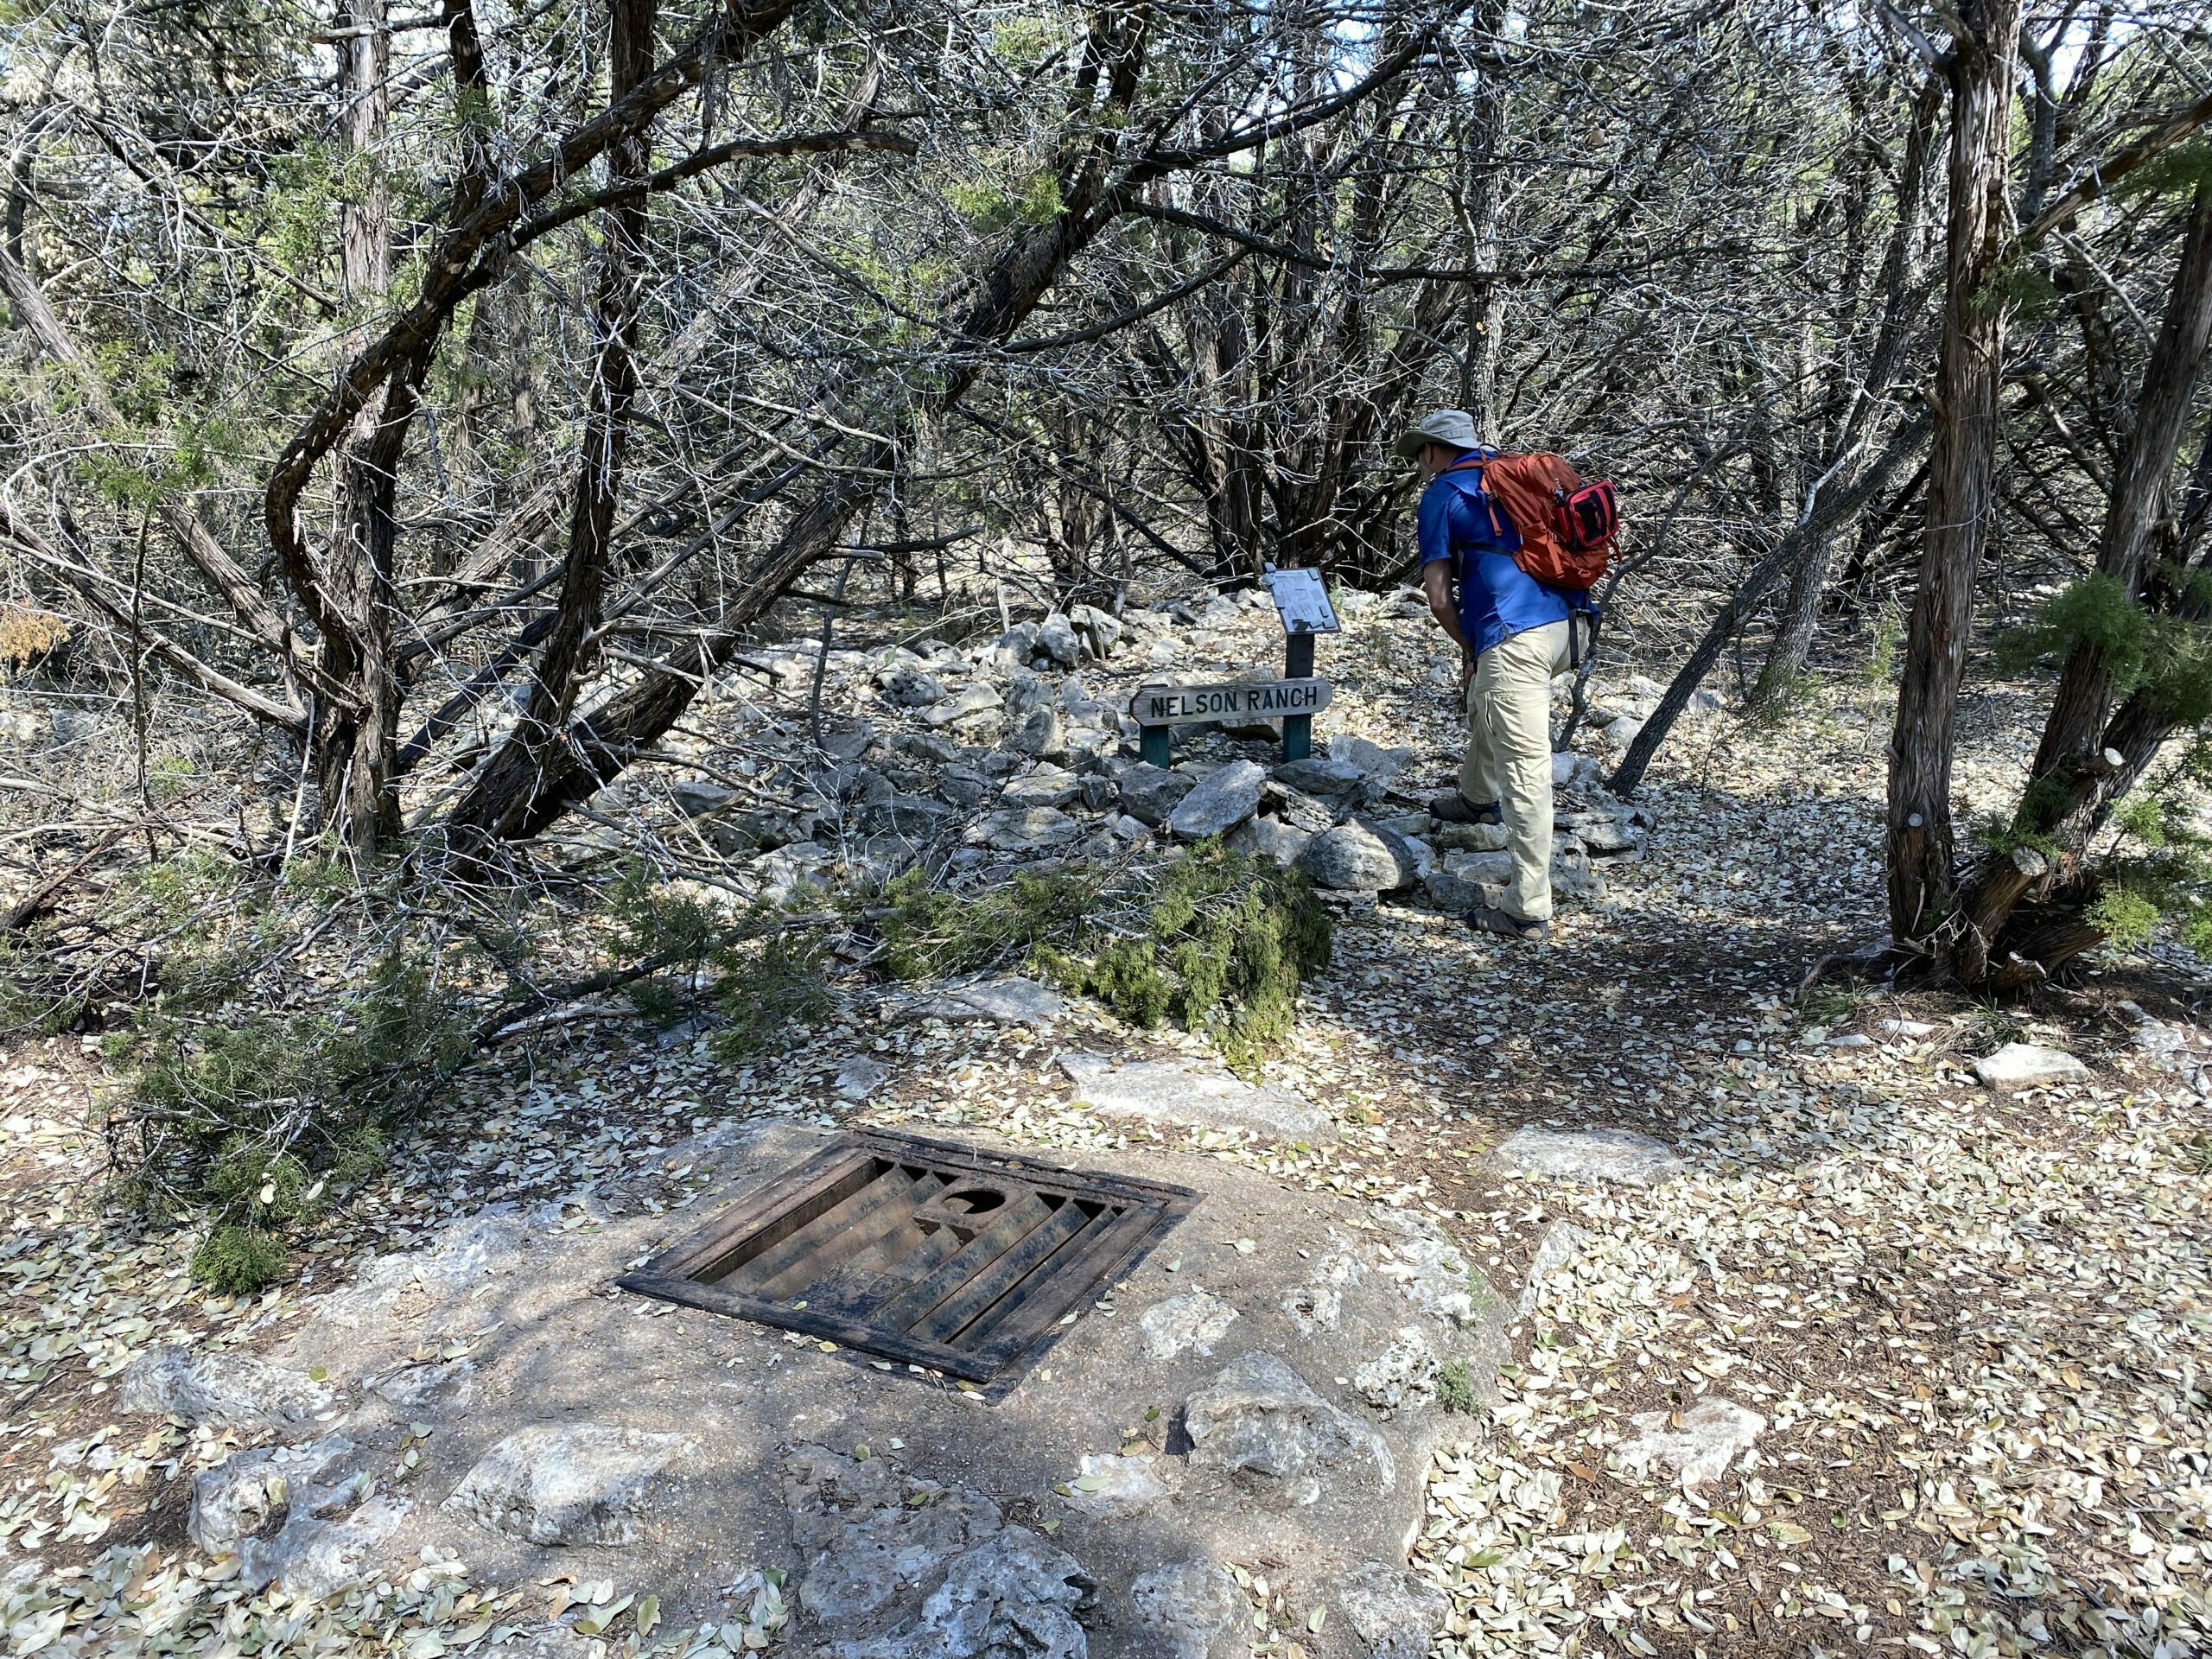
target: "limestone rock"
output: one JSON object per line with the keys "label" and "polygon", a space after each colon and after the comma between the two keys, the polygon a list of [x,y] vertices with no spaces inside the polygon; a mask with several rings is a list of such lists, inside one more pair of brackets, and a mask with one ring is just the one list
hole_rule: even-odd
{"label": "limestone rock", "polygon": [[1298,1330],[1309,1336],[1336,1332],[1341,1327],[1343,1288],[1362,1281],[1366,1272],[1356,1256],[1346,1251],[1336,1251],[1317,1262],[1306,1281],[1285,1294],[1281,1302],[1282,1310]]}
{"label": "limestone rock", "polygon": [[1066,1009],[1063,997],[1035,980],[1007,975],[949,987],[900,1011],[904,1019],[935,1018],[954,1024],[987,1019],[1003,1025],[1038,1026],[1060,1016]]}
{"label": "limestone rock", "polygon": [[1126,1116],[1200,1128],[1242,1127],[1271,1139],[1313,1143],[1335,1141],[1338,1128],[1325,1112],[1300,1095],[1270,1085],[1248,1084],[1217,1068],[1182,1061],[1142,1061],[1117,1065],[1096,1055],[1072,1053],[1060,1057],[1061,1069],[1077,1083],[1074,1103],[1106,1116]]}
{"label": "limestone rock", "polygon": [[1069,1484],[1068,1503],[1079,1510],[1094,1516],[1117,1517],[1145,1512],[1170,1499],[1179,1479],[1177,1463],[1153,1452],[1124,1456],[1117,1454],[1086,1454],[1079,1459],[1077,1477]]}
{"label": "limestone rock", "polygon": [[1554,789],[1578,789],[1597,785],[1602,772],[1596,762],[1588,756],[1571,753],[1554,753],[1552,759]]}
{"label": "limestone rock", "polygon": [[698,818],[717,810],[736,798],[736,791],[721,785],[702,779],[686,779],[671,786],[671,799],[687,817]]}
{"label": "limestone rock", "polygon": [[625,1545],[636,1542],[644,1501],[656,1478],[691,1449],[683,1436],[588,1423],[535,1423],[511,1433],[479,1459],[442,1506],[493,1530],[541,1546]]}
{"label": "limestone rock", "polygon": [[1644,721],[1630,715],[1624,714],[1617,716],[1604,727],[1604,734],[1608,741],[1616,747],[1625,748],[1633,742],[1643,728]]}
{"label": "limestone rock", "polygon": [[1408,879],[1389,842],[1364,824],[1351,823],[1339,825],[1315,836],[1300,856],[1300,864],[1319,886],[1337,891],[1376,893],[1397,890]]}
{"label": "limestone rock", "polygon": [[1058,666],[1068,669],[1077,667],[1082,645],[1068,616],[1055,613],[1047,616],[1039,626],[1036,639],[1037,648]]}
{"label": "limestone rock", "polygon": [[938,792],[945,800],[957,807],[971,808],[981,804],[990,794],[990,784],[984,775],[974,767],[962,765],[946,766],[938,779]]}
{"label": "limestone rock", "polygon": [[1122,812],[1154,829],[1166,824],[1176,805],[1192,790],[1192,779],[1186,775],[1141,762],[1122,769],[1117,779]]}
{"label": "limestone rock", "polygon": [[1637,1434],[1620,1446],[1618,1453],[1623,1471],[1634,1472],[1661,1465],[1675,1473],[1686,1490],[1719,1478],[1741,1452],[1750,1448],[1768,1424],[1762,1415],[1719,1395],[1707,1395],[1681,1414],[1680,1427],[1673,1427],[1671,1414],[1662,1411],[1637,1413],[1630,1421]]}
{"label": "limestone rock", "polygon": [[1081,791],[1082,783],[1072,772],[1055,765],[1041,765],[1030,772],[1011,779],[1001,792],[1000,804],[1006,808],[1058,808],[1065,805]]}
{"label": "limestone rock", "polygon": [[944,803],[923,795],[895,794],[868,805],[860,815],[861,825],[866,833],[926,838],[950,825],[957,815]]}
{"label": "limestone rock", "polygon": [[1354,766],[1377,787],[1387,789],[1411,765],[1415,754],[1411,747],[1399,747],[1386,748],[1365,738],[1341,734],[1330,740],[1329,759]]}
{"label": "limestone rock", "polygon": [[944,685],[934,677],[914,668],[901,668],[884,677],[880,686],[880,693],[885,701],[898,708],[912,709],[923,708],[941,702],[946,695]]}
{"label": "limestone rock", "polygon": [[1208,1561],[1182,1561],[1152,1569],[1133,1581],[1129,1593],[1140,1624],[1159,1640],[1168,1659],[1245,1659],[1252,1644],[1244,1639],[1250,1617],[1246,1598],[1226,1570]]}
{"label": "limestone rock", "polygon": [[241,1580],[251,1589],[277,1583],[292,1594],[321,1599],[357,1579],[368,1555],[397,1529],[410,1508],[403,1500],[364,1497],[365,1480],[321,1481],[325,1470],[355,1450],[351,1441],[334,1434],[302,1446],[268,1448],[239,1452],[194,1478],[187,1529],[193,1542],[211,1555],[238,1554]]}
{"label": "limestone rock", "polygon": [[1267,775],[1264,769],[1249,760],[1239,760],[1220,768],[1186,793],[1168,816],[1168,827],[1179,840],[1194,841],[1224,833],[1254,816]]}
{"label": "limestone rock", "polygon": [[1476,1324],[1489,1309],[1477,1306],[1477,1287],[1485,1283],[1479,1271],[1433,1221],[1415,1211],[1381,1209],[1374,1215],[1377,1225],[1389,1236],[1376,1252],[1376,1272],[1397,1285],[1405,1299],[1418,1311],[1462,1326]]}
{"label": "limestone rock", "polygon": [[2088,1069],[2079,1059],[2063,1050],[2044,1046],[2012,1042],[1974,1063],[1975,1077],[1986,1086],[1999,1093],[2016,1092],[2088,1077]]}
{"label": "limestone rock", "polygon": [[923,710],[921,719],[931,727],[945,727],[970,716],[999,709],[1004,703],[1000,693],[989,684],[976,684],[933,703]]}
{"label": "limestone rock", "polygon": [[1030,709],[1007,736],[1007,747],[1017,753],[1042,760],[1057,760],[1065,758],[1069,750],[1065,724],[1059,713],[1050,707],[1039,707]]}
{"label": "limestone rock", "polygon": [[1002,1529],[1001,1512],[988,1498],[903,1476],[887,1459],[855,1459],[817,1445],[796,1447],[783,1465],[782,1493],[791,1514],[791,1537],[804,1561],[798,1599],[810,1616],[830,1626],[849,1628],[897,1602],[902,1588],[933,1587],[951,1560]]}
{"label": "limestone rock", "polygon": [[1236,1308],[1203,1287],[1154,1304],[1140,1319],[1149,1355],[1156,1360],[1170,1360],[1189,1350],[1211,1357],[1214,1344],[1239,1317]]}
{"label": "limestone rock", "polygon": [[1672,1175],[1681,1167],[1681,1160],[1662,1142],[1630,1131],[1613,1129],[1559,1131],[1526,1127],[1515,1132],[1497,1150],[1497,1161],[1509,1169],[1563,1179],[1642,1185]]}
{"label": "limestone rock", "polygon": [[1081,837],[1083,824],[1054,808],[1032,808],[994,811],[969,829],[963,838],[971,844],[981,844],[1000,852],[1015,853],[1062,847]]}
{"label": "limestone rock", "polygon": [[1433,838],[1440,849],[1447,852],[1493,852],[1503,850],[1508,845],[1509,834],[1503,823],[1463,823],[1445,824],[1437,830]]}
{"label": "limestone rock", "polygon": [[1122,623],[1110,613],[1087,604],[1078,604],[1071,607],[1068,616],[1070,625],[1093,657],[1102,661],[1107,658],[1119,642],[1123,631]]}
{"label": "limestone rock", "polygon": [[1409,1398],[1433,1395],[1439,1359],[1420,1325],[1402,1326],[1394,1340],[1352,1372],[1352,1384],[1370,1404],[1380,1410],[1395,1410]]}
{"label": "limestone rock", "polygon": [[835,1085],[837,1093],[843,1099],[853,1101],[865,1100],[876,1092],[890,1077],[889,1069],[872,1058],[855,1056],[844,1060],[836,1073]]}
{"label": "limestone rock", "polygon": [[1278,781],[1306,794],[1323,797],[1343,797],[1357,791],[1366,780],[1366,772],[1347,761],[1319,757],[1309,757],[1276,766],[1272,775]]}
{"label": "limestone rock", "polygon": [[119,1392],[120,1407],[126,1412],[174,1414],[190,1423],[281,1433],[308,1422],[332,1406],[331,1391],[302,1373],[276,1366],[245,1354],[164,1344],[139,1356],[124,1374]]}
{"label": "limestone rock", "polygon": [[1074,1615],[1090,1600],[1096,1585],[1073,1558],[1023,1527],[1011,1527],[953,1560],[943,1583],[928,1599],[913,1630],[876,1650],[896,1659],[1088,1659],[1088,1637]]}
{"label": "limestone rock", "polygon": [[1255,817],[1246,821],[1230,835],[1227,844],[1233,849],[1270,861],[1286,869],[1296,864],[1313,839],[1313,832],[1275,819]]}
{"label": "limestone rock", "polygon": [[1319,1500],[1322,1479],[1357,1481],[1378,1494],[1389,1492],[1395,1484],[1394,1461],[1379,1434],[1322,1399],[1280,1357],[1253,1351],[1233,1361],[1185,1402],[1184,1427],[1193,1446],[1187,1462],[1192,1475],[1209,1474],[1236,1482],[1264,1499],[1303,1507]]}
{"label": "limestone rock", "polygon": [[1524,1318],[1534,1313],[1546,1277],[1571,1262],[1587,1242],[1589,1236],[1586,1230],[1561,1218],[1552,1221],[1541,1237],[1516,1310]]}
{"label": "limestone rock", "polygon": [[1338,1588],[1338,1604],[1374,1659],[1426,1659],[1434,1634],[1441,1629],[1451,1608],[1448,1596],[1402,1567],[1374,1561],[1349,1573]]}

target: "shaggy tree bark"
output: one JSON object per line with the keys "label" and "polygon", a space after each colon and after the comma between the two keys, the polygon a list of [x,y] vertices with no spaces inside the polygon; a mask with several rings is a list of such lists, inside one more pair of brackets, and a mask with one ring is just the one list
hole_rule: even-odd
{"label": "shaggy tree bark", "polygon": [[1950,86],[1951,130],[1943,317],[1923,550],[1891,745],[1885,847],[1891,935],[1900,944],[1924,937],[1951,910],[1955,880],[1950,787],[1955,713],[1971,629],[1974,589],[1989,524],[2006,306],[1998,285],[2005,243],[2010,123],[2018,72],[2018,0],[1973,0],[1961,8],[1945,73]]}

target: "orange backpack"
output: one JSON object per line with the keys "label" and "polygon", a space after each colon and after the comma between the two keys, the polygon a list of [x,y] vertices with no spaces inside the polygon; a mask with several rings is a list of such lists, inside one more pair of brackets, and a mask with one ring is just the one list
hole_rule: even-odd
{"label": "orange backpack", "polygon": [[1521,537],[1521,547],[1514,556],[1517,565],[1538,582],[1553,588],[1585,592],[1605,575],[1618,528],[1617,492],[1611,481],[1586,481],[1563,457],[1546,451],[1521,454],[1498,454],[1470,463],[1481,470],[1483,486],[1495,509],[1502,507]]}

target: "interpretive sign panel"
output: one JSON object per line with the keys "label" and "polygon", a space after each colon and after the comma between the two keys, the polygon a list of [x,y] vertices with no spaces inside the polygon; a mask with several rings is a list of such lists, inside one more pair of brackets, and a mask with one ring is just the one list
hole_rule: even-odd
{"label": "interpretive sign panel", "polygon": [[1329,705],[1332,687],[1325,678],[1315,677],[1262,682],[1192,686],[1152,687],[1140,690],[1132,700],[1131,715],[1140,726],[1152,728],[1194,721],[1235,721],[1311,715]]}
{"label": "interpretive sign panel", "polygon": [[1287,635],[1339,632],[1339,626],[1319,572],[1311,569],[1270,569],[1264,577],[1277,608],[1283,628]]}

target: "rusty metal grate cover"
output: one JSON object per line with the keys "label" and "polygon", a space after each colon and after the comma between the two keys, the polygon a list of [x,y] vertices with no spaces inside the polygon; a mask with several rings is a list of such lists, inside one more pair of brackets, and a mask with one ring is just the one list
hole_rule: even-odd
{"label": "rusty metal grate cover", "polygon": [[728,1206],[709,1224],[618,1281],[637,1293],[817,1337],[980,1383],[1019,1375],[1083,1298],[1115,1280],[1195,1205],[1192,1190],[1135,1178],[1072,1171],[1033,1159],[883,1132],[847,1133],[808,1161]]}

